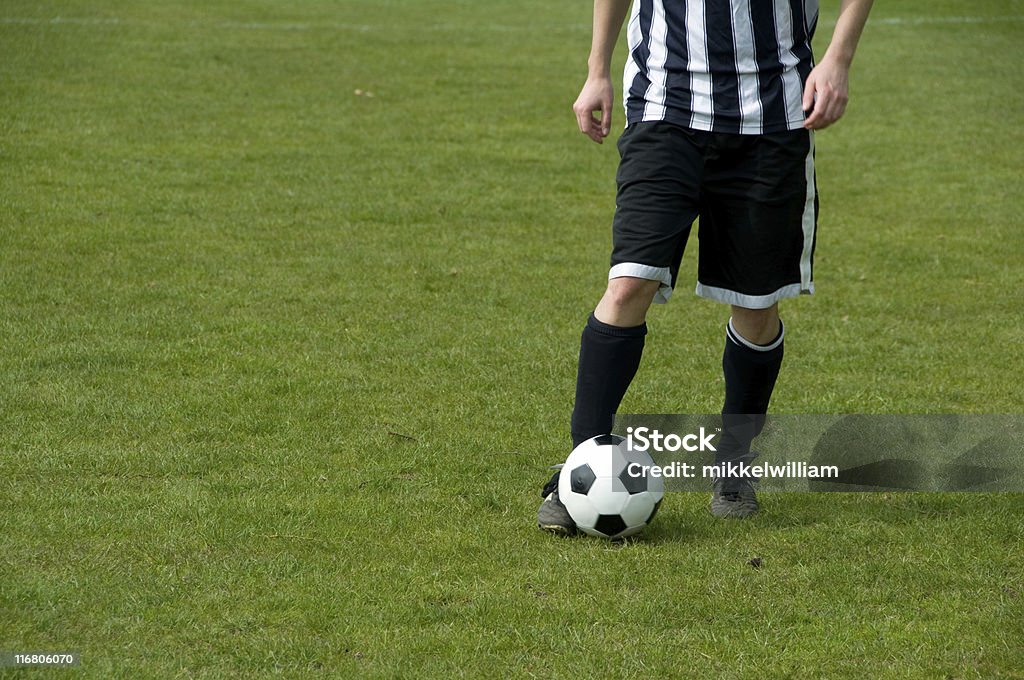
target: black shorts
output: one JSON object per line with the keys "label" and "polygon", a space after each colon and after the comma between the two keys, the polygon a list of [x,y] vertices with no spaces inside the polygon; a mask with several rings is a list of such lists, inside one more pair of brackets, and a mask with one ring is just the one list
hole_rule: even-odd
{"label": "black shorts", "polygon": [[726,134],[692,130],[664,122],[647,122],[630,125],[618,140],[621,161],[617,176],[617,206],[613,226],[613,249],[609,279],[626,276],[662,281],[654,302],[666,302],[674,285],[693,221],[700,217],[697,295],[749,308],[766,308],[785,298],[813,292],[812,267],[817,217],[813,133],[804,129],[761,135]]}

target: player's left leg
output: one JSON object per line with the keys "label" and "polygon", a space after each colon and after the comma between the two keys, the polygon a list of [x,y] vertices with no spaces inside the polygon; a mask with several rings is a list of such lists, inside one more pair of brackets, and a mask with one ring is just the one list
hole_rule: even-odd
{"label": "player's left leg", "polygon": [[[749,414],[761,416],[766,413],[782,363],[784,348],[784,329],[778,313],[778,302],[767,308],[755,309],[732,305],[732,314],[727,326],[725,348],[723,354],[723,373],[725,380],[725,397],[722,414]],[[763,417],[755,420],[755,436],[760,432],[763,422]]]}
{"label": "player's left leg", "polygon": [[[817,202],[813,163],[813,137],[806,129],[758,136],[722,135],[716,138],[716,155],[708,167],[700,220],[700,254],[697,293],[731,305],[732,315],[727,326],[723,359],[725,398],[722,409],[723,429],[716,463],[747,461],[752,457],[751,442],[761,431],[783,360],[784,329],[778,313],[779,300],[813,292],[812,266],[817,214]],[[711,510],[718,517],[746,517],[757,511],[758,505],[751,481],[744,478],[721,478],[715,481]]]}
{"label": "player's left leg", "polygon": [[[722,363],[725,382],[725,397],[722,410],[723,430],[719,445],[719,462],[749,460],[752,456],[750,448],[752,441],[761,431],[784,356],[784,331],[776,303],[766,309],[754,309],[732,305],[732,315],[727,326]],[[754,514],[760,508],[751,480],[719,478],[715,483],[712,496],[711,511],[715,516],[726,518],[742,518]]]}
{"label": "player's left leg", "polygon": [[767,345],[777,338],[780,332],[781,322],[778,310],[778,303],[774,303],[770,307],[762,309],[753,309],[737,305],[731,305],[731,314],[732,326],[739,336],[754,344],[761,345]]}

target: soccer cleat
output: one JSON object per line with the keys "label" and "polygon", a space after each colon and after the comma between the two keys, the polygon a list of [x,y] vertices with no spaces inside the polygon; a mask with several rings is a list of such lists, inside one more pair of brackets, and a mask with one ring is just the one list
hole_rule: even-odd
{"label": "soccer cleat", "polygon": [[576,526],[563,503],[559,500],[557,489],[547,496],[538,509],[538,527],[543,530],[552,533],[565,536],[573,536],[576,532]]}
{"label": "soccer cleat", "polygon": [[[565,506],[558,497],[558,482],[559,474],[557,470],[549,482],[545,485],[541,495],[544,499],[538,510],[537,519],[539,528],[558,535],[569,536],[576,535],[576,525]],[[559,464],[555,469],[562,468]]]}
{"label": "soccer cleat", "polygon": [[[711,506],[711,512],[715,517],[740,519],[749,517],[758,512],[759,507],[752,480],[728,480],[721,478],[714,479]],[[727,480],[731,483],[726,486]]]}

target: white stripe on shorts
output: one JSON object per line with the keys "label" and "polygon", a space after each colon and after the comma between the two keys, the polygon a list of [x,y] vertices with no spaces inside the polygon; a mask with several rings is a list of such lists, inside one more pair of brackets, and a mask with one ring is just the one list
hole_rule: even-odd
{"label": "white stripe on shorts", "polygon": [[782,299],[796,297],[803,293],[813,293],[813,282],[808,289],[803,289],[801,284],[794,283],[782,287],[770,294],[757,296],[742,294],[732,290],[703,284],[698,281],[695,292],[698,296],[729,304],[752,309],[766,309]]}
{"label": "white stripe on shorts", "polygon": [[813,293],[812,262],[812,257],[815,235],[816,214],[815,205],[816,193],[814,163],[814,131],[808,130],[809,146],[805,162],[806,190],[806,198],[802,221],[802,226],[804,238],[803,249],[800,262],[801,292]]}

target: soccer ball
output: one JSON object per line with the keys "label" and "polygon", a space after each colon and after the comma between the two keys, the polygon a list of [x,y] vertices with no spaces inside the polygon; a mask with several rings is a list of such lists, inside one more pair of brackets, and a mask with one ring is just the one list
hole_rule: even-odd
{"label": "soccer ball", "polygon": [[657,511],[664,495],[664,484],[661,477],[639,474],[640,468],[629,464],[636,463],[640,466],[655,465],[647,450],[628,448],[626,438],[610,434],[597,436],[583,442],[572,451],[561,470],[558,489],[559,497],[580,530],[590,535],[616,540],[637,534],[650,523]]}

